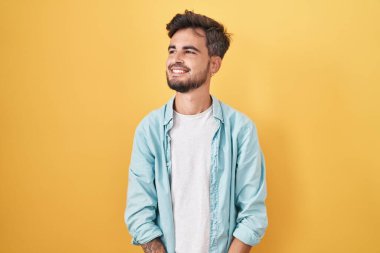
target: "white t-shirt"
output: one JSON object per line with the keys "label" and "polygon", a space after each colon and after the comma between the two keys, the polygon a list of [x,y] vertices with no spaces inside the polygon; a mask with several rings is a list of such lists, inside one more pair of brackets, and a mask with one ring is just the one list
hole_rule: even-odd
{"label": "white t-shirt", "polygon": [[175,230],[175,253],[203,253],[208,252],[209,248],[210,225],[209,204],[209,186],[211,155],[211,141],[217,129],[217,124],[213,116],[212,109],[212,105],[206,110],[196,115],[186,115],[180,114],[174,111],[173,120],[173,126],[169,133],[171,138],[171,158],[172,166],[171,185]]}

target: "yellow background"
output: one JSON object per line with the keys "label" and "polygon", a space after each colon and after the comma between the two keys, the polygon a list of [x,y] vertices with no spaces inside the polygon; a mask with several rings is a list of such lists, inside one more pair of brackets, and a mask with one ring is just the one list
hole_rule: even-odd
{"label": "yellow background", "polygon": [[98,253],[142,252],[139,247],[132,246],[123,219],[126,197],[128,169],[134,129],[144,115],[165,103],[174,93],[167,88],[164,72],[168,41],[165,26],[173,16],[187,8],[210,16],[223,23],[234,36],[221,70],[212,80],[212,93],[223,101],[246,113],[256,122],[267,165],[269,227],[263,241],[250,252],[281,253],[353,252],[380,253],[380,87],[380,4],[379,0],[263,1],[104,1],[12,1],[2,0],[0,7],[0,253],[43,253]]}

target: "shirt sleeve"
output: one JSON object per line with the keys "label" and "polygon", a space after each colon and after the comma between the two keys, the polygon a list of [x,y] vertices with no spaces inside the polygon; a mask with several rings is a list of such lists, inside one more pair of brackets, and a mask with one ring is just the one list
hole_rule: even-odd
{"label": "shirt sleeve", "polygon": [[232,235],[248,245],[253,246],[259,243],[262,238],[263,237],[268,224],[265,201],[267,193],[265,175],[265,163],[263,154],[259,145],[256,128],[253,122],[250,122],[241,133],[238,143],[238,151],[236,173],[235,203],[237,210],[237,225]]}
{"label": "shirt sleeve", "polygon": [[127,205],[124,217],[125,222],[132,237],[132,244],[137,245],[146,243],[162,235],[162,231],[156,224],[157,194],[154,182],[154,164],[155,160],[154,156],[150,150],[141,126],[136,128],[134,139],[129,172],[127,200]]}

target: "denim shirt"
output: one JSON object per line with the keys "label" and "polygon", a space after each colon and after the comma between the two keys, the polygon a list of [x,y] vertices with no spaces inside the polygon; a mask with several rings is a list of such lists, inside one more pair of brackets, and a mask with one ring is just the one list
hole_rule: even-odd
{"label": "denim shirt", "polygon": [[[220,101],[212,95],[213,116],[218,125],[211,144],[210,191],[210,238],[209,253],[227,253],[233,237],[251,246],[258,244],[263,236],[268,224],[265,202],[267,193],[265,175],[265,162],[259,143],[255,124],[246,116]],[[168,253],[175,253],[175,244],[174,225],[171,194],[171,175],[170,140],[169,131],[173,125],[173,103],[176,96],[172,96],[168,103],[146,115],[136,128],[129,170],[127,201],[124,218],[125,222],[132,237],[132,244],[137,245],[146,243],[159,236]]]}

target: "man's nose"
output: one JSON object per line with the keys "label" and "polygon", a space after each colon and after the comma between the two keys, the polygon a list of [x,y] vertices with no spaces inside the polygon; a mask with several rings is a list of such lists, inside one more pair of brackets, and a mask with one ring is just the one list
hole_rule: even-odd
{"label": "man's nose", "polygon": [[183,59],[182,54],[177,52],[178,53],[175,53],[174,59],[176,63],[183,63]]}

